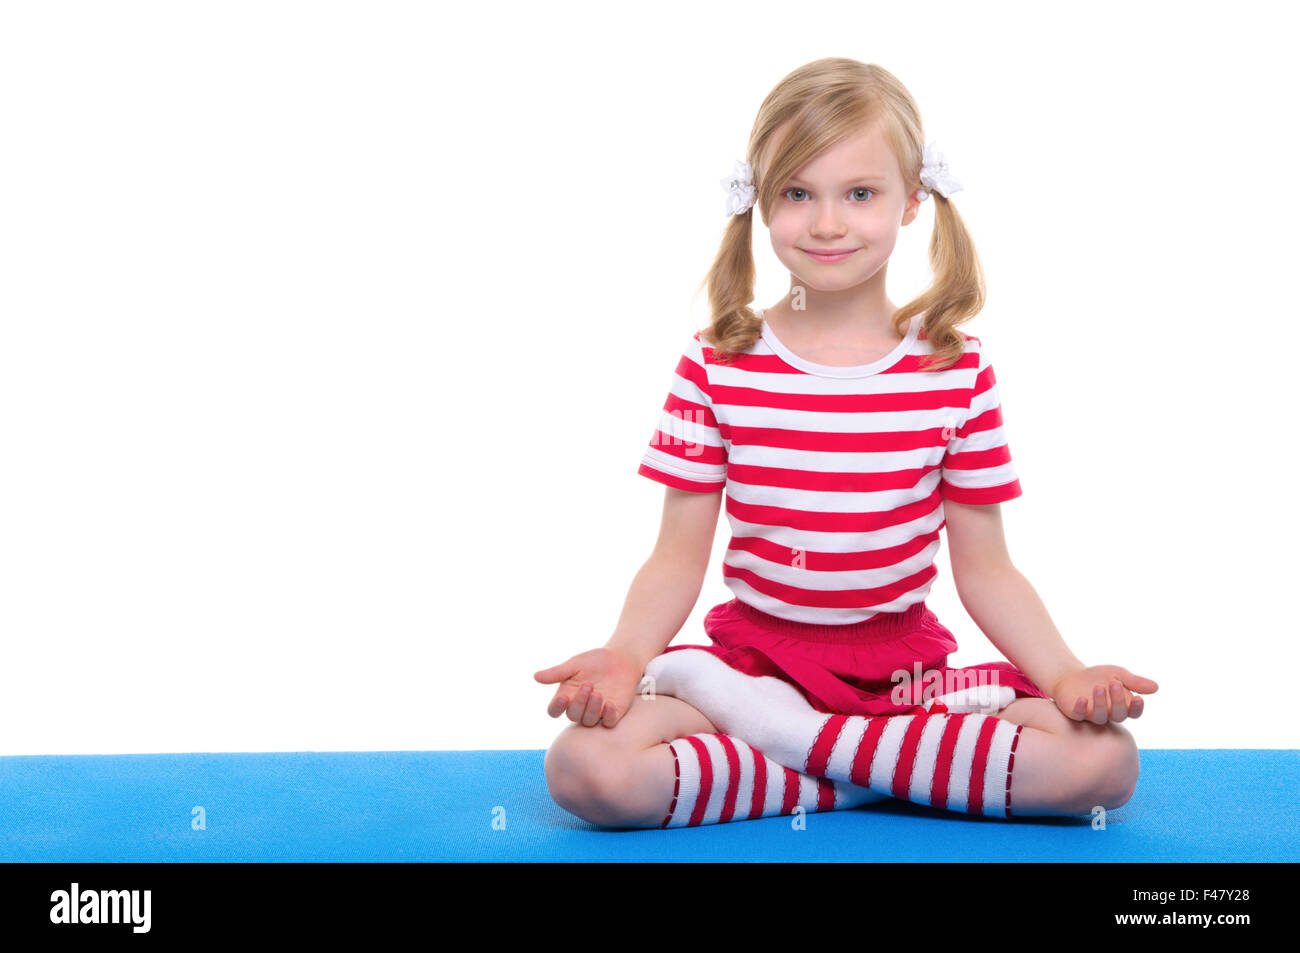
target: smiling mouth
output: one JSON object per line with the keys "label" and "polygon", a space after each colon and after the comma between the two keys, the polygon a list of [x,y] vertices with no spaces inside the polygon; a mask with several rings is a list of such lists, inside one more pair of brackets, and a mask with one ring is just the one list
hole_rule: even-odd
{"label": "smiling mouth", "polygon": [[816,260],[830,262],[843,260],[860,249],[799,249],[806,254]]}

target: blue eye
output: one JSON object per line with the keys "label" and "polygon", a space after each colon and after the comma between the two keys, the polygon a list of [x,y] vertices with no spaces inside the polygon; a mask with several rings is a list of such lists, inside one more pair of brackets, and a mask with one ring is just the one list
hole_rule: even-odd
{"label": "blue eye", "polygon": [[[875,194],[875,190],[865,187],[861,187],[851,190],[850,194],[865,193]],[[798,193],[807,194],[806,190],[796,187],[792,187],[781,194],[788,196],[792,193]],[[865,201],[868,199],[865,196],[858,201]],[[792,201],[798,202],[800,199],[792,199]]]}

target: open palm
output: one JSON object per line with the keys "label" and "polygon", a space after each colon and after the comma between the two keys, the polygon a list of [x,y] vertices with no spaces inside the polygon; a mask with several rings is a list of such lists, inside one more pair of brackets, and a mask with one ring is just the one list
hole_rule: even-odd
{"label": "open palm", "polygon": [[535,672],[534,679],[543,684],[561,683],[546,710],[553,719],[566,712],[571,721],[590,727],[602,722],[607,727],[613,727],[628,710],[644,673],[632,659],[618,650],[602,647],[581,653],[556,666]]}

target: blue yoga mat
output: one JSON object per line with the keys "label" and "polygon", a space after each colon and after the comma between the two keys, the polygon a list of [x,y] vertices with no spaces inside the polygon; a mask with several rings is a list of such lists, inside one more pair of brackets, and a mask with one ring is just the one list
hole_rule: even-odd
{"label": "blue yoga mat", "polygon": [[1223,862],[1300,860],[1300,750],[1158,749],[1141,751],[1141,777],[1133,799],[1108,814],[1104,831],[1082,818],[976,818],[891,799],[852,810],[804,815],[801,828],[788,816],[674,830],[609,830],[581,821],[553,804],[545,785],[542,750],[389,752],[211,753],[0,757],[0,861],[81,862],[254,861],[970,861]]}

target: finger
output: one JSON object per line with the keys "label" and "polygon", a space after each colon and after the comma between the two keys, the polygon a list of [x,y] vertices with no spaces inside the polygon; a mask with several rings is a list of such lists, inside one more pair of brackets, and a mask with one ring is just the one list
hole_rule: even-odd
{"label": "finger", "polygon": [[590,695],[592,687],[590,683],[584,683],[575,695],[567,710],[567,715],[570,720],[576,723],[580,723],[585,711],[586,705]]}
{"label": "finger", "polygon": [[549,684],[562,682],[576,674],[576,669],[571,663],[572,659],[554,666],[535,672],[533,677],[540,683]]}
{"label": "finger", "polygon": [[1092,704],[1091,721],[1095,724],[1105,724],[1108,718],[1107,697],[1107,692],[1105,686],[1094,686]]}
{"label": "finger", "polygon": [[603,701],[601,695],[597,690],[593,689],[589,697],[582,720],[582,724],[588,727],[592,727],[600,720]]}
{"label": "finger", "polygon": [[547,712],[550,717],[554,718],[560,716],[568,707],[571,702],[571,693],[563,687],[556,692],[548,706]]}
{"label": "finger", "polygon": [[1137,718],[1142,714],[1144,707],[1144,699],[1139,695],[1134,695],[1129,706],[1129,713],[1130,717]]}
{"label": "finger", "polygon": [[1128,693],[1120,682],[1114,680],[1110,686],[1110,699],[1111,720],[1118,723],[1123,721],[1127,717],[1128,699]]}
{"label": "finger", "polygon": [[564,714],[572,703],[577,690],[577,684],[572,681],[568,681],[560,685],[548,706],[548,715],[554,718]]}
{"label": "finger", "polygon": [[1087,716],[1087,701],[1085,697],[1081,695],[1077,696],[1070,716],[1076,720],[1085,720]]}
{"label": "finger", "polygon": [[1150,679],[1136,675],[1126,670],[1121,669],[1119,677],[1125,687],[1131,690],[1145,694],[1153,693],[1159,689],[1157,683]]}
{"label": "finger", "polygon": [[610,728],[614,727],[622,716],[613,702],[607,702],[605,706],[602,718],[602,722],[606,728]]}

